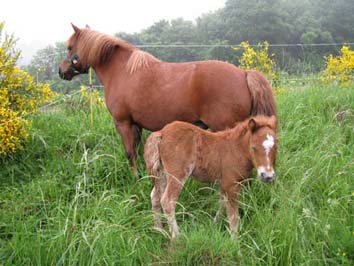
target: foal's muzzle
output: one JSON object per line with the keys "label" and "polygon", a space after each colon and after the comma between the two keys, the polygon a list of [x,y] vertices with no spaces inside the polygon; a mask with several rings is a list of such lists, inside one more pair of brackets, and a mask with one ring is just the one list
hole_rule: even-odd
{"label": "foal's muzzle", "polygon": [[273,169],[271,169],[267,170],[262,167],[261,167],[257,169],[258,174],[258,178],[262,181],[266,183],[268,183],[273,182],[276,178],[276,174]]}

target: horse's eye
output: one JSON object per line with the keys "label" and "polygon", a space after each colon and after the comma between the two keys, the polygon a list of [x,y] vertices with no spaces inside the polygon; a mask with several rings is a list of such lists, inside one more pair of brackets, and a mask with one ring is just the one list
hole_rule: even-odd
{"label": "horse's eye", "polygon": [[252,146],[251,148],[253,152],[256,152],[257,150],[256,146]]}

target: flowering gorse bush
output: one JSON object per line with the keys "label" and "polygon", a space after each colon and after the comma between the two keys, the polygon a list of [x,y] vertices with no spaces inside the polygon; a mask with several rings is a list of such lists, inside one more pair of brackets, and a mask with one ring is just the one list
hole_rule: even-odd
{"label": "flowering gorse bush", "polygon": [[18,149],[22,149],[22,141],[28,138],[28,134],[26,129],[30,128],[30,122],[27,120],[19,116],[19,112],[16,112],[11,109],[8,95],[6,90],[0,89],[0,155],[4,155],[8,153],[13,153]]}
{"label": "flowering gorse bush", "polygon": [[35,112],[38,106],[52,99],[55,95],[50,89],[48,84],[35,83],[32,77],[27,73],[16,66],[16,62],[21,53],[15,49],[15,40],[13,36],[3,35],[4,23],[0,23],[0,156],[2,156],[13,153],[18,150],[23,149],[23,143],[28,137],[28,131],[31,125],[30,121],[25,116]]}
{"label": "flowering gorse bush", "polygon": [[352,84],[354,81],[354,51],[350,50],[350,46],[343,46],[340,51],[340,55],[336,57],[330,55],[326,57],[326,67],[324,71],[324,78],[325,82],[329,83],[334,82],[338,84],[346,86]]}
{"label": "flowering gorse bush", "polygon": [[[274,58],[274,54],[269,55],[269,44],[266,40],[263,44],[258,44],[258,48],[254,49],[248,42],[241,42],[240,45],[243,50],[239,63],[240,68],[247,69],[255,69],[263,73],[269,78],[273,85],[277,86],[279,78],[276,72],[276,63]],[[235,47],[234,50],[238,51],[241,48]]]}

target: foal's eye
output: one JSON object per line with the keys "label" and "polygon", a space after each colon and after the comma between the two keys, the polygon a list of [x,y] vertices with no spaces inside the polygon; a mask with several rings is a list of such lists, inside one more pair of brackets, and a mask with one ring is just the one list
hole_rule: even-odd
{"label": "foal's eye", "polygon": [[257,151],[256,146],[252,146],[251,148],[253,152],[256,152]]}

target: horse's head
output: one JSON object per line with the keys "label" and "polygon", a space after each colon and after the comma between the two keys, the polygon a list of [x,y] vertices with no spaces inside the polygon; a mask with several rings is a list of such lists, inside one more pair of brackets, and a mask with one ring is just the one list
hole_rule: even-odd
{"label": "horse's head", "polygon": [[274,169],[275,162],[278,145],[278,141],[276,133],[277,121],[275,116],[269,117],[261,116],[257,116],[250,119],[249,118],[248,127],[251,133],[250,140],[250,145],[249,147],[252,161],[254,166],[257,170],[258,176],[259,179],[265,182],[270,182],[274,180],[276,176]]}
{"label": "horse's head", "polygon": [[80,51],[78,51],[78,44],[81,30],[79,28],[72,24],[73,30],[74,28],[74,33],[69,39],[67,42],[67,48],[64,57],[63,61],[60,63],[59,68],[59,75],[62,79],[69,80],[70,80],[75,76],[79,74],[88,73],[89,66],[83,62],[80,57]]}

